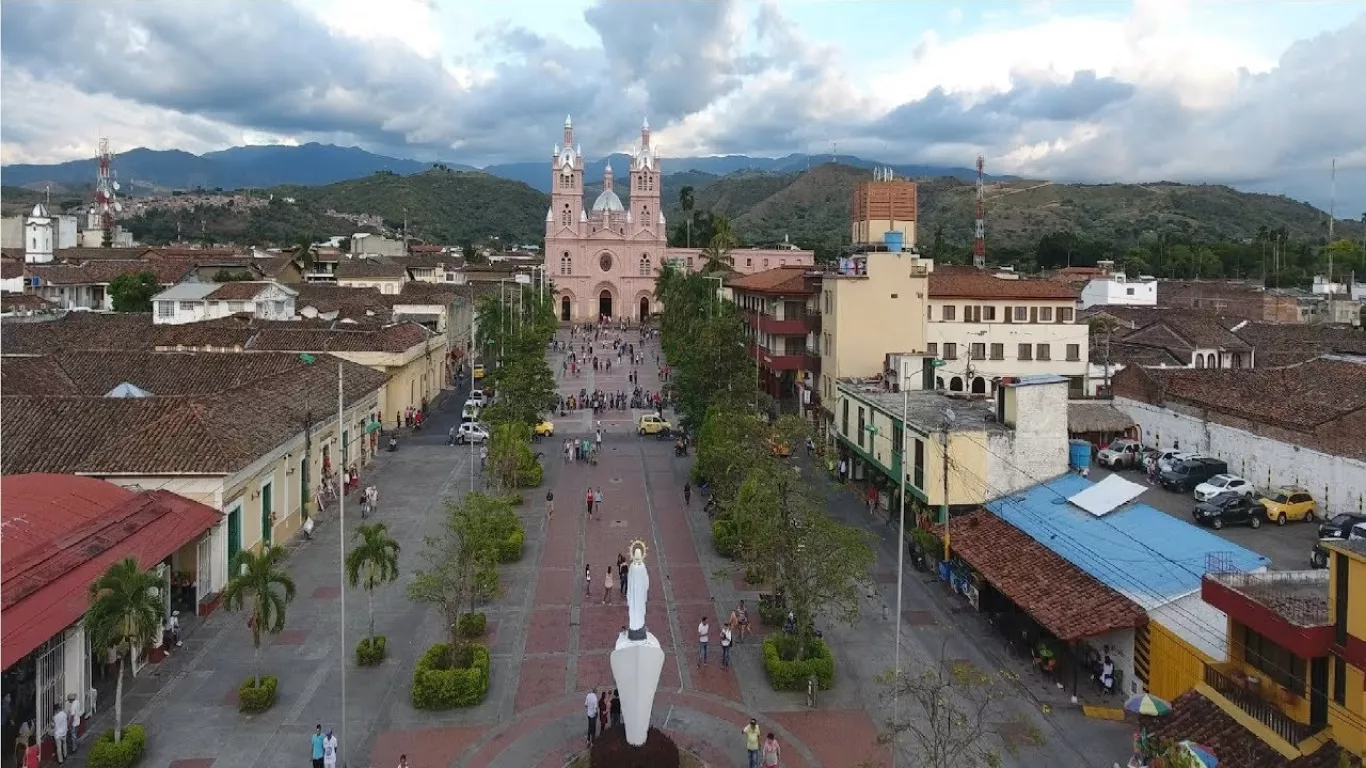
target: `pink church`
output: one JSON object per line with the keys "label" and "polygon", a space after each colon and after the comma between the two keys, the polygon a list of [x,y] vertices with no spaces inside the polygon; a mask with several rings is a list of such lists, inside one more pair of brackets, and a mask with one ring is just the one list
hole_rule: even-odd
{"label": "pink church", "polygon": [[[699,268],[705,263],[701,248],[668,248],[666,225],[661,203],[662,170],[659,156],[651,146],[648,121],[642,127],[639,145],[633,152],[626,187],[629,210],[614,188],[615,180],[611,164],[605,169],[604,189],[590,207],[584,205],[584,160],[581,147],[575,145],[571,119],[565,118],[562,144],[555,144],[552,157],[551,204],[546,216],[545,249],[547,271],[554,276],[561,321],[587,322],[601,317],[643,319],[660,308],[652,295],[659,266],[667,259],[685,269]],[[814,264],[813,251],[793,249],[737,249],[732,253],[734,270],[747,274],[777,267]]]}

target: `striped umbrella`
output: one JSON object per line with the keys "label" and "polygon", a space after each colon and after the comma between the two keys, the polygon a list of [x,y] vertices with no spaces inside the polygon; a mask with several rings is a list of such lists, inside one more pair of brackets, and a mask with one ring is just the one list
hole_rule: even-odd
{"label": "striped umbrella", "polygon": [[1194,757],[1205,768],[1216,768],[1219,761],[1209,748],[1188,740],[1179,743],[1179,747]]}
{"label": "striped umbrella", "polygon": [[1168,702],[1160,698],[1147,693],[1142,693],[1129,698],[1124,705],[1124,709],[1129,712],[1141,715],[1156,716],[1162,716],[1170,713],[1172,708]]}

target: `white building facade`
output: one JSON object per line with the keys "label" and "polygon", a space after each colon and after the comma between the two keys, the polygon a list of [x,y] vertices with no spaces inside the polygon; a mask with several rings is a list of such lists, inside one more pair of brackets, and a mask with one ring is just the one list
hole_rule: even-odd
{"label": "white building facade", "polygon": [[1080,295],[1081,308],[1086,309],[1097,305],[1110,306],[1120,305],[1127,306],[1157,306],[1157,279],[1143,275],[1136,279],[1131,279],[1121,272],[1090,280],[1083,288]]}
{"label": "white building facade", "polygon": [[183,324],[221,318],[240,313],[249,313],[261,320],[295,320],[295,301],[298,294],[292,289],[273,281],[216,283],[182,282],[153,297],[153,319],[156,324]]}

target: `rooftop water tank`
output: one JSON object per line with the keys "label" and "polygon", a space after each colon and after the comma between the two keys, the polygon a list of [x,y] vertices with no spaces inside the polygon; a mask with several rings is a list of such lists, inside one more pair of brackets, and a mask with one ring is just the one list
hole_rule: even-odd
{"label": "rooftop water tank", "polygon": [[888,231],[884,233],[884,243],[888,251],[897,253],[902,252],[904,244],[904,234],[899,231]]}

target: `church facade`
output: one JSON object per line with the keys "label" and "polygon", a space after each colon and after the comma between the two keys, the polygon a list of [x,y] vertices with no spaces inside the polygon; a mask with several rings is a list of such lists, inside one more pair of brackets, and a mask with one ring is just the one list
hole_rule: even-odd
{"label": "church facade", "polygon": [[[584,204],[584,159],[581,147],[575,143],[572,122],[567,117],[563,129],[563,143],[553,146],[551,168],[551,203],[545,218],[545,266],[556,286],[557,314],[562,322],[588,322],[604,318],[640,320],[661,309],[654,297],[655,279],[661,266],[668,260],[685,269],[698,269],[705,263],[700,248],[669,248],[667,242],[666,221],[661,204],[662,172],[660,159],[651,145],[648,122],[642,126],[639,144],[632,153],[624,188],[629,202],[624,204],[617,191],[619,183],[610,162],[604,173],[603,190],[591,205]],[[750,273],[783,266],[814,264],[813,251],[790,249],[736,249],[732,254],[736,271]]]}

